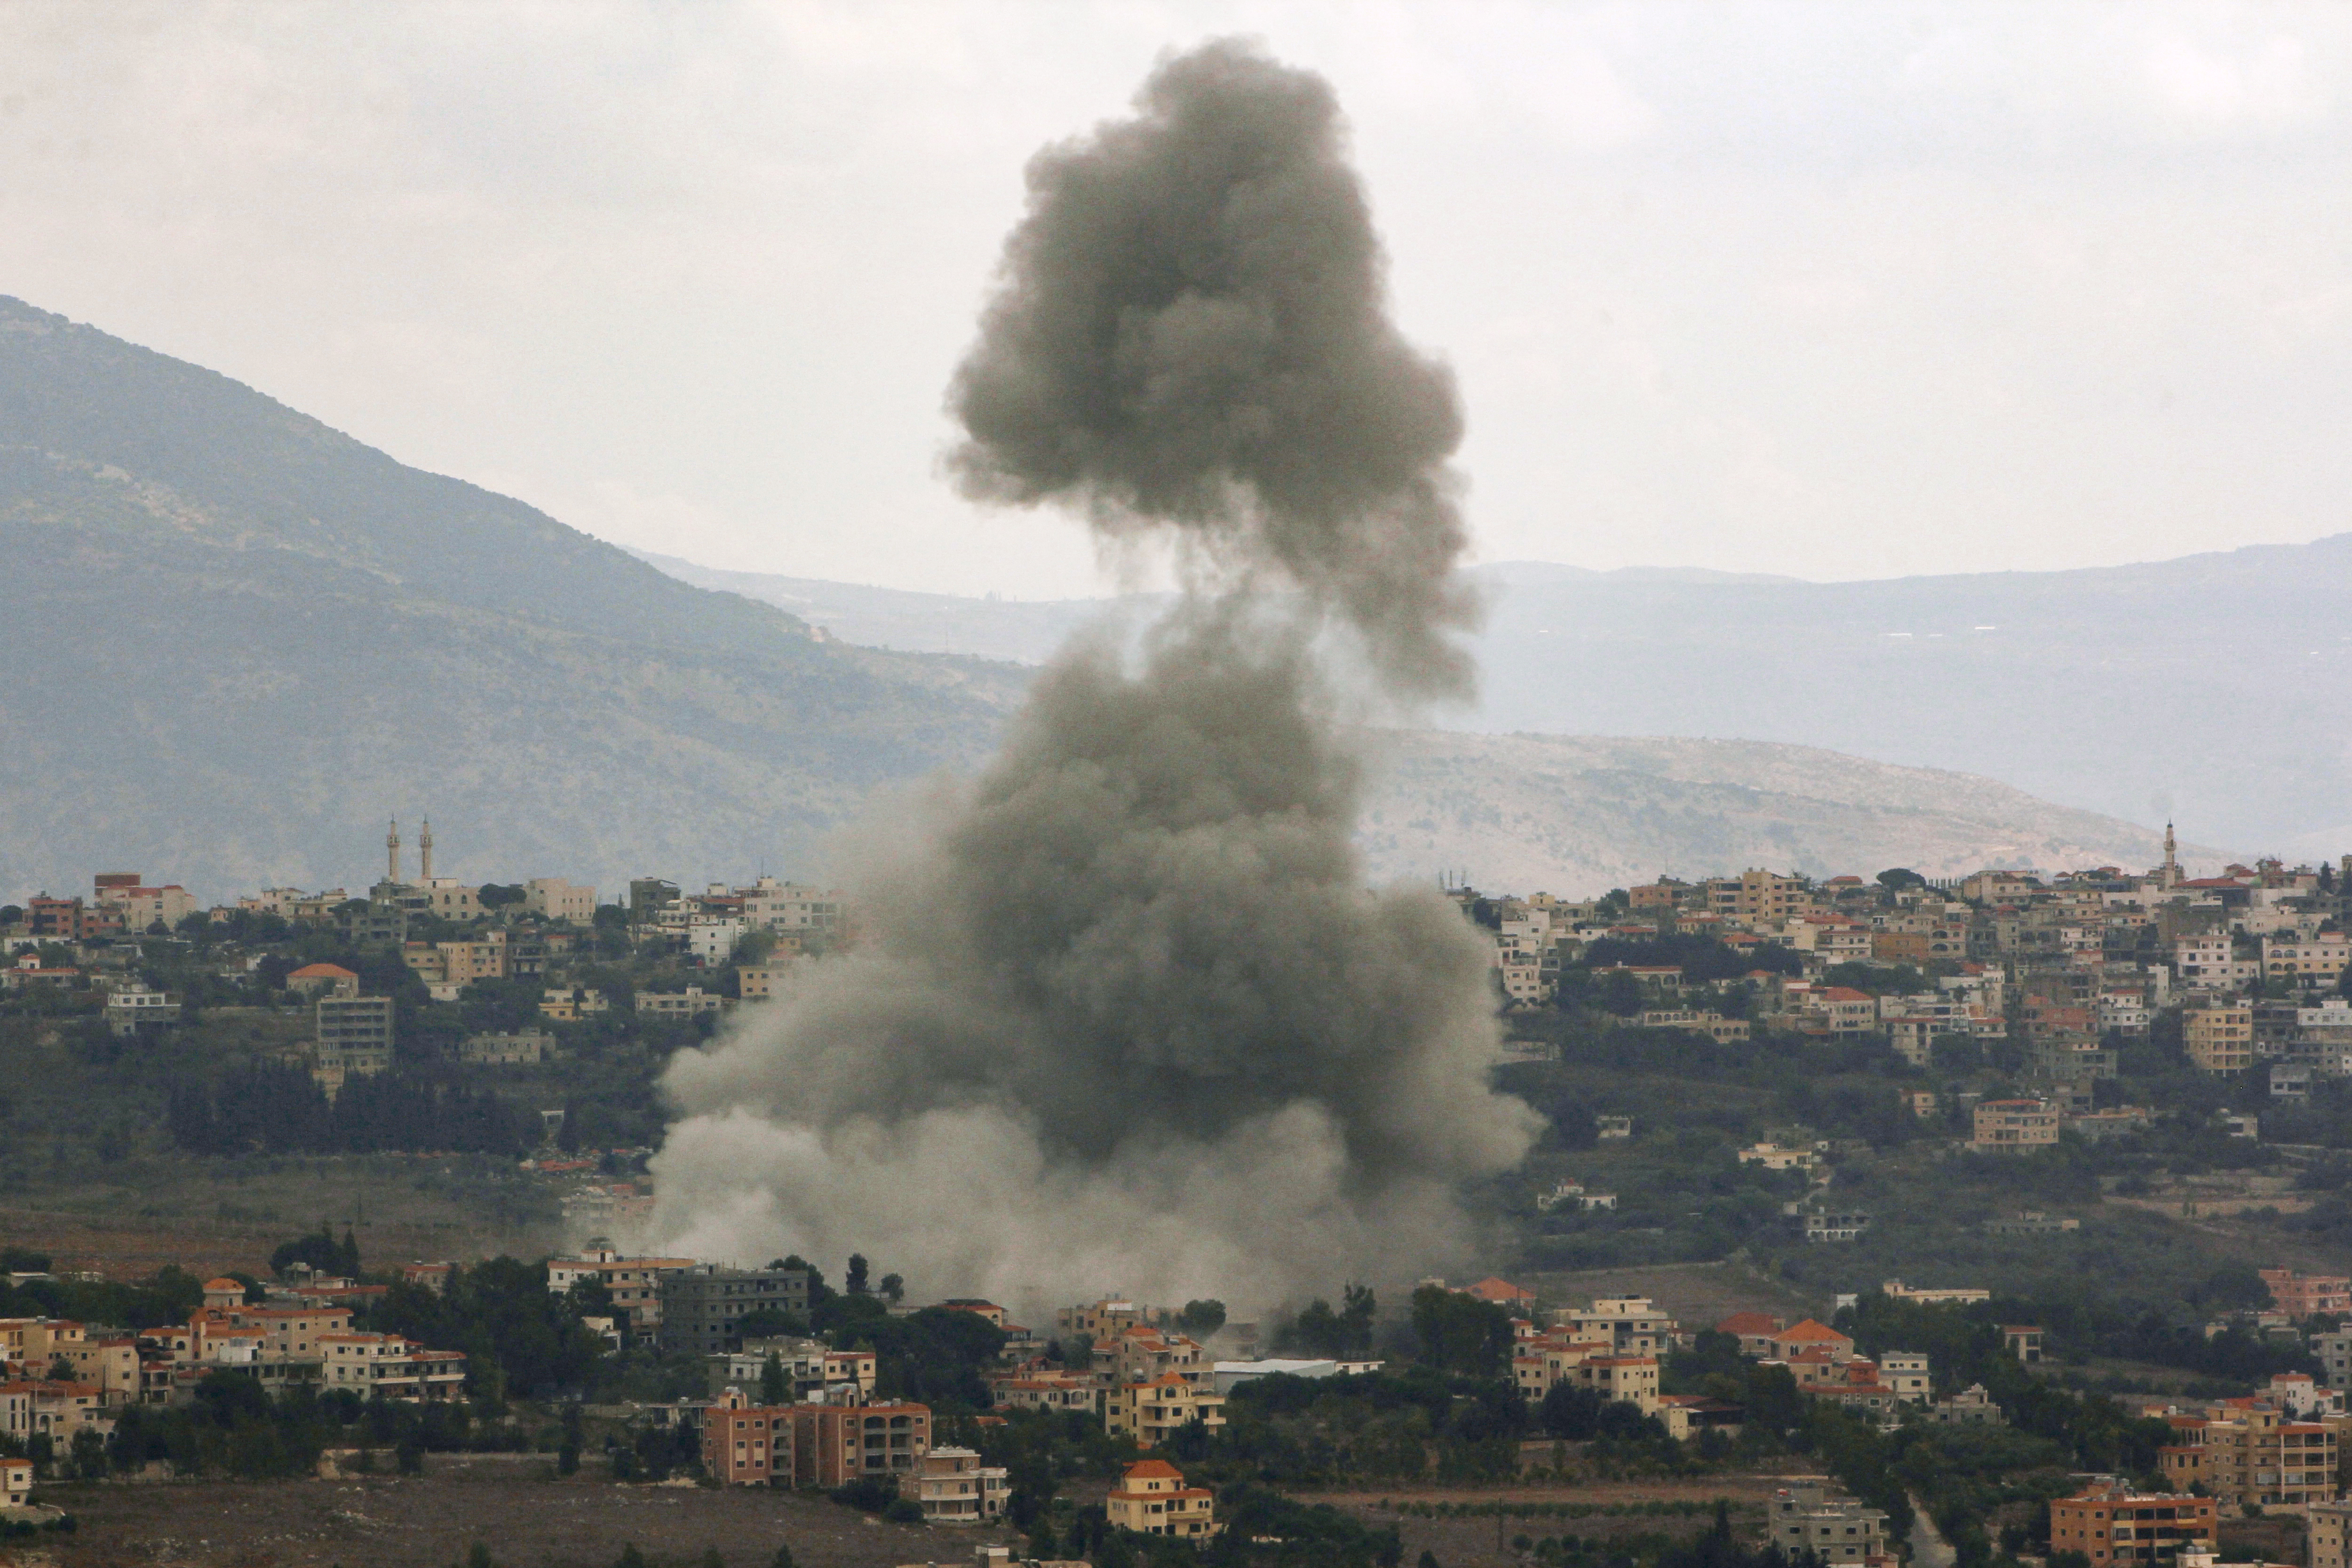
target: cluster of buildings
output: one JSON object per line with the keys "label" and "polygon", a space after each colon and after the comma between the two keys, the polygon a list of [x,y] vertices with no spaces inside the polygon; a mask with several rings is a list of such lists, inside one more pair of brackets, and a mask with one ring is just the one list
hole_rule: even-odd
{"label": "cluster of buildings", "polygon": [[[588,1278],[604,1282],[638,1331],[655,1333],[666,1349],[701,1354],[709,1365],[713,1394],[668,1407],[665,1414],[697,1429],[706,1468],[720,1484],[835,1487],[861,1479],[889,1483],[933,1524],[985,1523],[1002,1516],[1012,1490],[1008,1472],[965,1447],[932,1445],[932,1412],[920,1403],[875,1400],[876,1363],[871,1351],[841,1351],[814,1338],[740,1332],[734,1326],[762,1308],[804,1311],[808,1280],[800,1269],[731,1270],[680,1259],[626,1259],[600,1248],[551,1267],[551,1290]],[[1090,1354],[1069,1365],[1034,1356],[1035,1337],[992,1302],[961,1298],[940,1305],[976,1313],[1006,1333],[1006,1363],[988,1379],[997,1406],[1082,1412],[1149,1449],[1192,1422],[1213,1428],[1224,1424],[1218,1366],[1199,1342],[1172,1329],[1164,1311],[1109,1299],[1057,1314],[1066,1344],[1090,1344]],[[1112,1525],[1139,1532],[1206,1539],[1218,1533],[1213,1494],[1162,1460],[1129,1464],[1106,1500]]]}
{"label": "cluster of buildings", "polygon": [[[2272,1059],[2308,1075],[2352,1075],[2352,1003],[2330,997],[2352,959],[2352,938],[2339,928],[2352,856],[2339,868],[2231,865],[2219,878],[2187,878],[2168,828],[2164,864],[2138,876],[2109,867],[2053,876],[1992,869],[1954,881],[1885,888],[1852,875],[1815,880],[1761,870],[1688,884],[1669,879],[1628,890],[1623,900],[1571,901],[1543,894],[1499,900],[1492,954],[1505,994],[1517,1004],[1549,1001],[1563,969],[1599,939],[1643,940],[1667,933],[1713,935],[1738,952],[1770,945],[1801,961],[1796,975],[1758,971],[1724,980],[1688,981],[1675,965],[1617,965],[1652,1001],[1635,1022],[1738,1040],[1752,1026],[1832,1036],[1882,1034],[1905,1058],[1925,1068],[1939,1037],[2021,1038],[2031,1074],[2063,1082],[2114,1075],[2108,1035],[2144,1036],[2158,1013],[2181,1007],[2189,1055],[2204,1070],[2231,1078]],[[1847,963],[1911,966],[1934,976],[1932,988],[1909,995],[1875,994],[1826,982],[1827,972]],[[1707,997],[1738,989],[1748,994],[1743,1016],[1728,1016]]]}
{"label": "cluster of buildings", "polygon": [[[360,955],[395,954],[434,1002],[456,1002],[468,986],[486,982],[542,982],[538,1026],[467,1037],[457,1048],[459,1060],[480,1067],[535,1067],[560,1051],[555,1026],[578,1024],[611,1011],[610,999],[575,978],[580,963],[612,960],[609,940],[600,951],[596,889],[558,879],[536,878],[505,888],[435,875],[430,822],[420,834],[418,875],[406,876],[397,823],[388,832],[386,877],[361,895],[275,887],[205,910],[178,884],[149,887],[138,872],[99,872],[89,897],[35,897],[0,932],[0,1009],[12,995],[95,994],[96,1009],[117,1037],[131,1037],[180,1025],[184,999],[141,979],[144,961],[174,944],[191,916],[226,924],[240,915],[274,917],[300,932],[332,931]],[[694,895],[656,878],[635,880],[618,922],[631,961],[648,972],[633,998],[638,1016],[676,1021],[788,994],[800,962],[849,940],[851,909],[837,892],[762,876],[746,887],[714,884]],[[310,1037],[299,1054],[331,1097],[352,1079],[387,1071],[394,1064],[397,1034],[394,997],[367,994],[359,974],[342,964],[313,962],[284,976],[285,1001],[311,1014]],[[257,937],[224,952],[224,979],[252,984],[281,943]],[[765,934],[759,961],[735,963],[739,949],[753,932]],[[732,966],[731,995],[715,976],[697,984],[693,977]]]}
{"label": "cluster of buildings", "polygon": [[387,1288],[300,1273],[297,1283],[269,1287],[262,1301],[249,1301],[247,1285],[228,1277],[205,1282],[203,1302],[183,1323],[134,1331],[47,1318],[0,1319],[0,1435],[20,1441],[47,1436],[61,1447],[85,1428],[109,1435],[122,1406],[188,1403],[205,1378],[223,1369],[248,1373],[272,1393],[299,1385],[411,1403],[445,1402],[461,1398],[466,1374],[464,1352],[431,1349],[395,1334],[353,1331],[352,1313]]}

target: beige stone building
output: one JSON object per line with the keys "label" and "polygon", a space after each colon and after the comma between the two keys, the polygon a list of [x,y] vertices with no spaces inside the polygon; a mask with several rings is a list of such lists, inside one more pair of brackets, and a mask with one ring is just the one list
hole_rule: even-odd
{"label": "beige stone building", "polygon": [[1003,1516],[1011,1489],[1007,1468],[984,1465],[976,1451],[960,1447],[940,1447],[928,1450],[898,1481],[899,1496],[920,1506],[926,1524],[980,1524],[992,1521]]}
{"label": "beige stone building", "polygon": [[595,892],[593,887],[573,884],[561,879],[531,879],[525,883],[524,908],[550,921],[559,921],[584,926],[593,923],[595,909]]}
{"label": "beige stone building", "polygon": [[1171,1371],[1140,1382],[1120,1384],[1110,1390],[1105,1400],[1105,1428],[1111,1436],[1129,1435],[1141,1447],[1156,1447],[1195,1421],[1212,1430],[1224,1426],[1223,1399],[1206,1377],[1196,1384]]}
{"label": "beige stone building", "polygon": [[2040,1099],[1980,1101],[1974,1109],[1971,1147],[1979,1152],[2013,1152],[2041,1147],[2054,1147],[2059,1141],[2060,1113],[2053,1103]]}
{"label": "beige stone building", "polygon": [[2183,1011],[2183,1038],[2187,1053],[2197,1068],[2218,1076],[2235,1076],[2252,1068],[2255,1057],[2252,1007],[2249,1001],[2208,996],[2194,998]]}
{"label": "beige stone building", "polygon": [[1206,1539],[1216,1535],[1220,1528],[1214,1521],[1213,1494],[1209,1489],[1186,1487],[1183,1474],[1163,1460],[1147,1460],[1127,1467],[1119,1481],[1105,1499],[1108,1521],[1114,1528],[1137,1533]]}

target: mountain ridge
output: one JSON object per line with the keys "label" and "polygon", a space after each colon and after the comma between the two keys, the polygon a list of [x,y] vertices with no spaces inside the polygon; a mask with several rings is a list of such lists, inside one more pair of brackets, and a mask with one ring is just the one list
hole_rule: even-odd
{"label": "mountain ridge", "polygon": [[[0,789],[0,898],[82,888],[94,869],[140,869],[214,899],[269,885],[362,887],[374,879],[385,817],[434,816],[441,870],[470,880],[560,875],[614,891],[632,874],[697,881],[753,873],[827,876],[827,842],[881,791],[979,766],[1030,675],[974,637],[950,636],[957,651],[889,651],[826,636],[824,617],[683,582],[508,497],[415,469],[236,383],[16,301],[0,299],[0,542],[14,570],[0,576],[0,740],[17,764]],[[1375,874],[1418,878],[1435,867],[1490,867],[1496,883],[1646,877],[1667,866],[1870,868],[1867,860],[2122,858],[2151,834],[1964,778],[1748,743],[1587,732],[1501,737],[1429,732],[1378,740],[1363,847]],[[1148,613],[1150,596],[1118,605],[1079,600],[1021,631],[1042,652],[1103,612]],[[1717,579],[1634,577],[1605,591],[1652,596],[1722,589]],[[876,589],[875,615],[961,614],[983,601],[908,602]]]}
{"label": "mountain ridge", "polygon": [[[2332,855],[2352,845],[2352,752],[2332,718],[2352,708],[2352,637],[2340,606],[2352,598],[2352,532],[2299,544],[2259,544],[2165,560],[2046,573],[2005,572],[1836,583],[1654,570],[1596,573],[1540,563],[1496,563],[1468,574],[1488,587],[1486,623],[1469,642],[1481,670],[1480,705],[1450,726],[1477,733],[1670,734],[1771,742],[1999,778],[2032,795],[2126,820],[2176,819],[2204,838],[2289,856]],[[1009,659],[1041,659],[1070,627],[1124,608],[1119,601],[993,602],[727,573],[731,589],[790,605],[838,636],[901,647],[927,636]]]}
{"label": "mountain ridge", "polygon": [[629,874],[729,874],[749,864],[812,872],[829,834],[854,817],[873,788],[977,763],[1024,679],[985,661],[915,657],[832,643],[773,607],[684,584],[516,500],[408,467],[238,384],[13,300],[0,299],[0,542],[16,569],[0,578],[0,644],[11,679],[0,691],[0,735],[23,764],[21,787],[0,792],[0,885],[13,895],[79,886],[100,866],[144,868],[214,896],[274,883],[333,886],[371,863],[386,816],[438,816],[444,869],[464,877],[542,873],[615,886]]}

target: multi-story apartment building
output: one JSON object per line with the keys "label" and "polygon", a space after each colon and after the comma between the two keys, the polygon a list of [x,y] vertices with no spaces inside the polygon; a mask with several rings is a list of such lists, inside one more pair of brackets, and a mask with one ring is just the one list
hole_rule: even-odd
{"label": "multi-story apartment building", "polygon": [[1187,1335],[1138,1323],[1096,1341],[1091,1350],[1090,1368],[1098,1384],[1107,1389],[1121,1384],[1144,1382],[1162,1374],[1172,1373],[1190,1383],[1210,1383],[1214,1364],[1205,1348]]}
{"label": "multi-story apartment building", "polygon": [[1061,1371],[1053,1366],[1032,1363],[1007,1374],[989,1379],[993,1404],[1002,1408],[1074,1411],[1099,1415],[1103,1393],[1090,1377]]}
{"label": "multi-story apartment building", "polygon": [[573,884],[560,879],[531,879],[524,884],[525,892],[524,908],[549,920],[585,926],[593,922],[595,910],[595,894],[593,887]]}
{"label": "multi-story apartment building", "polygon": [[2305,1511],[2305,1549],[2307,1568],[2352,1568],[2352,1499],[2312,1504]]}
{"label": "multi-story apartment building", "polygon": [[2352,937],[2341,931],[2326,931],[2305,937],[2264,937],[2262,945],[2261,972],[2263,978],[2284,980],[2306,988],[2335,985],[2352,959]]}
{"label": "multi-story apartment building", "polygon": [[1195,1382],[1171,1371],[1139,1381],[1117,1384],[1107,1392],[1104,1401],[1104,1429],[1112,1436],[1128,1435],[1144,1448],[1156,1447],[1195,1422],[1211,1431],[1224,1425],[1224,1397],[1216,1393],[1213,1379],[1204,1376]]}
{"label": "multi-story apartment building", "polygon": [[322,994],[315,1000],[315,1077],[332,1095],[350,1077],[377,1074],[390,1069],[393,1060],[394,1029],[394,1003],[389,996],[341,996]]}
{"label": "multi-story apartment building", "polygon": [[932,1447],[898,1482],[899,1496],[920,1506],[925,1522],[935,1524],[981,1524],[1002,1517],[1011,1492],[1008,1468],[983,1464],[977,1451],[959,1447]]}
{"label": "multi-story apartment building", "polygon": [[2352,1313],[2352,1277],[2308,1275],[2284,1267],[2260,1269],[2259,1276],[2270,1292],[2274,1305],[2291,1319],[2300,1321],[2323,1313],[2342,1317]]}
{"label": "multi-story apartment building", "polygon": [[1775,924],[1809,911],[1813,906],[1813,893],[1809,880],[1797,876],[1783,877],[1766,870],[1750,868],[1735,879],[1711,879],[1706,885],[1709,907],[1721,919],[1748,925]]}
{"label": "multi-story apartment building", "polygon": [[2188,1056],[2199,1068],[2217,1076],[2235,1076],[2250,1069],[2254,1060],[2253,1020],[2252,1004],[2206,994],[2191,1000],[2183,1011],[2183,1038]]}
{"label": "multi-story apartment building", "polygon": [[843,928],[846,908],[839,892],[791,883],[763,875],[749,887],[734,889],[741,917],[750,927],[782,932],[838,935]]}
{"label": "multi-story apartment building", "polygon": [[2352,1387],[2352,1331],[2311,1335],[2309,1342],[2311,1352],[2321,1363],[2324,1384],[2339,1389]]}
{"label": "multi-story apartment building", "polygon": [[1771,1507],[1770,1531],[1772,1542],[1791,1559],[1811,1552],[1826,1563],[1857,1563],[1886,1554],[1886,1514],[1834,1491],[1826,1482],[1801,1482],[1776,1491]]}
{"label": "multi-story apartment building", "polygon": [[809,1296],[807,1273],[798,1268],[740,1270],[698,1264],[685,1269],[663,1271],[657,1282],[660,1344],[665,1353],[706,1355],[738,1350],[742,1338],[738,1324],[746,1314],[763,1308],[792,1314],[806,1314]]}
{"label": "multi-story apartment building", "polygon": [[550,1294],[565,1295],[582,1280],[595,1280],[604,1286],[616,1314],[625,1320],[628,1327],[641,1333],[658,1330],[661,1321],[661,1281],[669,1276],[695,1268],[697,1260],[686,1258],[625,1257],[609,1244],[598,1238],[576,1257],[550,1258],[547,1266]]}
{"label": "multi-story apartment building", "polygon": [[367,1396],[411,1402],[451,1402],[462,1397],[467,1357],[460,1352],[430,1350],[394,1333],[331,1333],[320,1335],[317,1342],[323,1354],[323,1382],[328,1388],[348,1388]]}
{"label": "multi-story apartment building", "polygon": [[817,1340],[782,1337],[746,1339],[739,1350],[708,1358],[714,1392],[730,1386],[758,1391],[772,1358],[794,1403],[823,1402],[845,1397],[860,1403],[871,1397],[876,1384],[877,1358],[873,1351],[837,1351]]}
{"label": "multi-story apartment building", "polygon": [[2008,1152],[2055,1145],[2059,1141],[2060,1113],[2051,1101],[2041,1100],[1981,1100],[1974,1109],[1971,1147],[1979,1152]]}
{"label": "multi-story apartment building", "polygon": [[1568,1371],[1567,1376],[1593,1390],[1603,1402],[1622,1402],[1635,1405],[1645,1415],[1655,1414],[1658,1407],[1660,1368],[1658,1357],[1648,1355],[1605,1355],[1587,1358]]}
{"label": "multi-story apartment building", "polygon": [[2263,966],[2259,959],[2237,956],[2231,932],[2222,930],[2181,936],[2174,945],[2174,967],[2182,984],[2232,991],[2261,976]]}
{"label": "multi-story apartment building", "polygon": [[699,985],[688,985],[680,993],[637,992],[635,999],[636,1011],[641,1015],[674,1018],[690,1018],[700,1014],[721,1012],[727,1005],[724,997],[715,993],[708,993]]}
{"label": "multi-story apartment building", "polygon": [[759,1485],[780,1479],[789,1481],[794,1474],[792,1407],[783,1405],[765,1406],[753,1404],[740,1389],[730,1388],[720,1392],[702,1415],[701,1454],[712,1478],[721,1485]]}
{"label": "multi-story apartment building", "polygon": [[801,1405],[791,1407],[793,1473],[796,1486],[832,1488],[861,1476],[883,1476],[910,1472],[930,1447],[931,1413],[927,1405],[906,1403],[863,1405]]}
{"label": "multi-story apartment building", "polygon": [[1658,1308],[1651,1297],[1597,1297],[1590,1308],[1556,1310],[1551,1316],[1557,1329],[1568,1331],[1570,1340],[1598,1342],[1615,1353],[1633,1355],[1662,1355],[1670,1347],[1678,1325],[1671,1314]]}
{"label": "multi-story apartment building", "polygon": [[1106,1498],[1107,1521],[1112,1528],[1141,1534],[1176,1536],[1202,1540],[1215,1537],[1221,1528],[1214,1520],[1213,1493],[1210,1489],[1186,1487],[1184,1475],[1163,1460],[1146,1460],[1126,1467],[1120,1480]]}
{"label": "multi-story apartment building", "polygon": [[2265,1403],[2249,1399],[2227,1401],[2209,1408],[2204,1415],[2167,1417],[2182,1441],[2160,1449],[2160,1464],[2167,1480],[2181,1491],[2199,1487],[2228,1505],[2305,1504],[2336,1497],[2338,1441],[2334,1423],[2299,1421]]}
{"label": "multi-story apartment building", "polygon": [[2103,1480],[2071,1497],[2053,1500],[2050,1505],[2051,1552],[2079,1552],[2095,1565],[2170,1560],[2183,1546],[2200,1542],[2210,1549],[2217,1540],[2218,1512],[2215,1499],[2179,1493],[2134,1493],[2117,1482]]}

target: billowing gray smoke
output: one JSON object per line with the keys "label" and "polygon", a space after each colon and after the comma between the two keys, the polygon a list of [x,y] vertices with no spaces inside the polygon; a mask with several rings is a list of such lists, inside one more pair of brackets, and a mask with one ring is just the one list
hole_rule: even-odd
{"label": "billowing gray smoke", "polygon": [[1069,503],[1113,538],[1172,531],[1202,584],[1151,635],[1133,672],[1107,643],[1081,643],[1045,673],[1000,756],[975,784],[916,803],[867,868],[856,951],[818,964],[796,995],[676,1064],[665,1083],[682,1115],[656,1163],[663,1239],[707,1257],[875,1255],[923,1291],[976,1291],[1023,1302],[1110,1289],[1268,1302],[1299,1288],[1444,1261],[1462,1249],[1458,1184],[1517,1161],[1532,1116],[1486,1086],[1496,1037],[1482,949],[1447,902],[1427,889],[1366,890],[1350,843],[1359,778],[1310,651],[1327,616],[1357,635],[1380,681],[1406,698],[1465,689],[1468,666],[1446,634],[1470,613],[1450,574],[1463,537],[1445,468],[1461,426],[1448,375],[1405,344],[1384,314],[1380,253],[1327,84],[1228,42],[1169,61],[1147,83],[1137,116],[1034,161],[1029,215],[1008,243],[1002,285],[950,396],[970,437],[952,460],[968,492],[1003,501]]}

